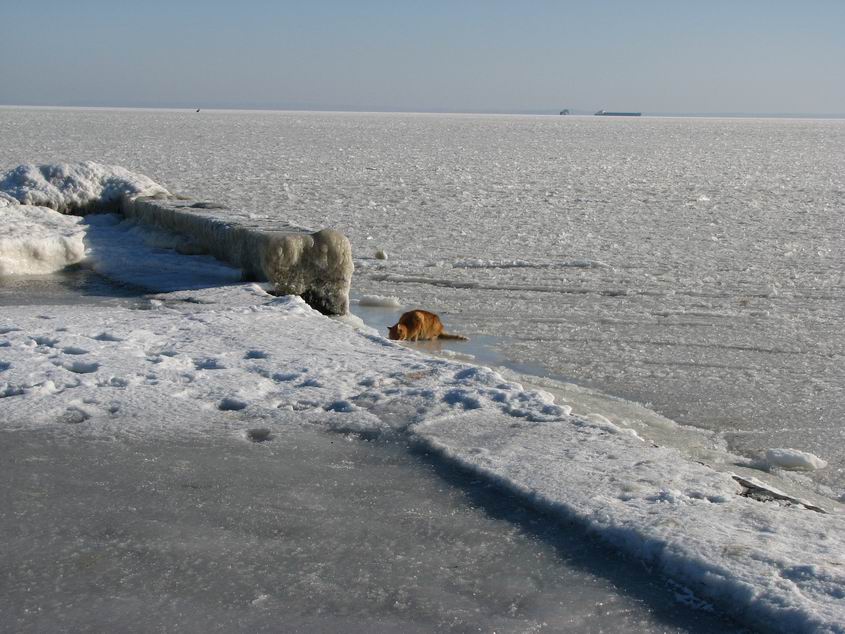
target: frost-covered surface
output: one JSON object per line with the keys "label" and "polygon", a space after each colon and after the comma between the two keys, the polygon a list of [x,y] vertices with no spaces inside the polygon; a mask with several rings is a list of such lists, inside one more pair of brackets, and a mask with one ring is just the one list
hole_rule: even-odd
{"label": "frost-covered surface", "polygon": [[168,191],[143,174],[134,173],[120,166],[108,165],[89,160],[77,163],[22,164],[0,175],[0,191],[25,205],[42,206],[62,212],[85,211],[91,209],[108,209],[114,212],[123,197],[150,196],[167,196]]}
{"label": "frost-covered surface", "polygon": [[568,407],[543,391],[526,390],[489,369],[420,356],[396,344],[320,316],[297,298],[272,298],[257,286],[248,285],[158,296],[146,311],[109,306],[56,311],[39,307],[9,307],[0,323],[0,420],[5,431],[83,434],[91,438],[202,435],[229,418],[247,426],[242,433],[273,436],[295,421],[348,435],[416,440],[451,460],[514,492],[537,507],[583,524],[610,543],[646,562],[703,598],[750,624],[784,632],[843,631],[845,603],[842,596],[845,537],[842,513],[817,513],[799,505],[764,502],[740,495],[743,489],[730,475],[689,460],[673,449],[657,447],[597,417],[593,422],[568,416]]}
{"label": "frost-covered surface", "polygon": [[[642,403],[679,422],[721,432],[734,450],[764,461],[767,448],[792,447],[824,458],[830,467],[794,477],[815,481],[835,499],[845,495],[845,444],[840,433],[845,415],[845,247],[841,221],[845,202],[845,125],[842,121],[560,117],[264,112],[53,110],[3,109],[0,113],[0,171],[22,163],[96,160],[146,174],[172,191],[195,194],[264,217],[308,227],[331,226],[346,234],[359,258],[383,248],[390,260],[356,260],[355,291],[397,297],[445,316],[452,330],[472,337],[497,336],[507,360]],[[608,267],[457,267],[453,264],[480,261],[496,264],[521,261],[533,264],[585,261],[606,263]]]}
{"label": "frost-covered surface", "polygon": [[[349,236],[357,253],[372,254],[374,244],[390,253],[390,260],[356,260],[358,294],[390,297],[440,312],[451,329],[481,340],[495,337],[508,362],[534,372],[559,376],[649,405],[674,420],[714,430],[716,439],[743,455],[742,481],[759,486],[748,472],[753,464],[779,475],[773,495],[759,495],[730,476],[731,460],[723,457],[711,472],[670,448],[674,438],[692,433],[653,414],[573,408],[592,419],[569,427],[565,417],[526,425],[516,414],[554,405],[536,393],[520,408],[519,390],[488,385],[488,374],[458,375],[457,365],[427,360],[410,369],[393,356],[397,349],[364,337],[342,345],[333,336],[309,339],[307,318],[296,326],[300,342],[272,336],[290,348],[295,370],[266,370],[271,378],[243,367],[265,363],[271,336],[223,310],[214,316],[197,308],[210,296],[188,296],[177,328],[164,307],[145,316],[120,313],[127,350],[145,370],[133,370],[131,384],[110,386],[128,399],[127,412],[162,411],[159,423],[143,414],[107,417],[98,376],[114,358],[100,349],[76,366],[46,343],[31,344],[32,379],[71,376],[52,398],[5,367],[0,373],[9,401],[34,397],[55,409],[15,420],[23,434],[33,423],[46,433],[73,422],[80,434],[101,423],[139,430],[208,426],[226,416],[256,417],[263,424],[286,410],[294,418],[368,437],[385,430],[438,447],[444,456],[565,517],[573,518],[682,582],[678,593],[691,606],[709,600],[750,622],[781,630],[842,630],[842,516],[835,501],[813,498],[829,515],[809,511],[797,489],[810,485],[823,496],[845,501],[845,449],[840,428],[845,415],[843,236],[845,125],[835,121],[672,120],[598,121],[593,118],[489,117],[273,113],[88,112],[0,110],[0,166],[65,157],[121,164],[150,175],[175,191],[194,192],[252,212],[257,220],[336,226]],[[53,332],[34,308],[19,320],[46,342],[83,334],[81,323],[99,323],[103,312],[66,314]],[[788,471],[766,459],[769,448],[791,447],[820,460],[813,471]],[[201,326],[213,336],[172,356],[162,341],[169,331],[180,337]],[[262,403],[256,373],[283,393],[282,408]],[[155,384],[185,395],[184,420]],[[383,357],[356,346],[382,346]],[[600,495],[583,490],[594,479]],[[172,357],[180,363],[163,379]],[[216,318],[238,328],[215,327]],[[195,158],[210,157],[200,170]],[[711,463],[709,448],[699,459]]]}
{"label": "frost-covered surface", "polygon": [[51,273],[81,261],[85,255],[84,235],[85,231],[80,218],[66,216],[50,209],[34,206],[14,204],[3,205],[3,199],[0,197],[0,275],[26,275]]}

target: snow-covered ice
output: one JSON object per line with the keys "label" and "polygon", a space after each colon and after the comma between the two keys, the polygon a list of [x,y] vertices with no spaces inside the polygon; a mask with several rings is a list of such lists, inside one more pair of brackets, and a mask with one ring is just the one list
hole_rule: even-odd
{"label": "snow-covered ice", "polygon": [[[367,306],[367,295],[437,310],[452,330],[470,335],[474,342],[442,359],[420,356],[346,320],[327,320],[294,299],[272,299],[259,286],[228,286],[225,269],[198,284],[187,284],[167,238],[109,218],[86,217],[86,242],[99,231],[101,248],[87,255],[93,267],[120,280],[112,235],[126,234],[128,247],[175,262],[174,274],[152,283],[140,265],[136,279],[146,288],[191,289],[141,300],[141,307],[4,307],[0,329],[0,415],[8,434],[56,439],[182,439],[225,431],[249,446],[272,446],[290,428],[414,446],[551,516],[579,526],[673,580],[677,602],[729,613],[745,624],[777,631],[844,631],[843,519],[845,444],[842,440],[843,392],[842,172],[845,127],[840,122],[683,120],[599,121],[577,118],[261,113],[212,113],[200,119],[173,112],[1,110],[4,138],[0,167],[63,158],[125,165],[168,186],[249,210],[258,219],[337,227],[349,236],[356,253],[358,307],[392,316],[398,306]],[[495,338],[502,363],[546,378],[522,376],[461,364],[455,355],[486,357],[480,345]],[[59,179],[30,173],[34,191],[62,191]],[[15,195],[0,196],[0,215],[21,202],[47,204]],[[255,607],[274,603],[274,595],[261,587],[248,600]],[[390,261],[371,258],[373,243],[391,254]],[[98,206],[86,193],[80,206]],[[76,125],[72,143],[62,132]]]}
{"label": "snow-covered ice", "polygon": [[50,431],[55,434],[118,440],[158,435],[181,438],[206,435],[222,424],[233,427],[231,432],[259,440],[281,435],[292,422],[358,438],[392,438],[417,443],[565,521],[574,521],[747,623],[781,631],[839,631],[845,615],[842,597],[845,536],[841,512],[818,513],[799,504],[764,502],[742,495],[743,487],[729,474],[689,460],[680,451],[647,443],[605,420],[575,418],[546,391],[526,389],[492,370],[419,355],[399,345],[316,313],[296,297],[272,298],[256,284],[156,295],[145,310],[109,306],[56,311],[43,307],[8,307],[0,324],[2,421],[5,432]]}

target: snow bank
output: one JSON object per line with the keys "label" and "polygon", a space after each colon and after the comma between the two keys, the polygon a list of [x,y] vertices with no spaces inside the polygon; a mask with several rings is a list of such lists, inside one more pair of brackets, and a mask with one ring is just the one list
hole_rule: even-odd
{"label": "snow bank", "polygon": [[124,197],[147,196],[168,196],[168,191],[147,177],[118,166],[105,165],[92,161],[69,164],[64,163],[39,165],[31,164],[21,165],[0,175],[0,191],[23,204],[47,207],[63,213],[85,213],[98,210],[116,211]]}
{"label": "snow bank", "polygon": [[80,218],[63,215],[50,209],[26,205],[12,204],[0,197],[0,275],[26,275],[47,274],[82,261],[85,256],[85,246],[83,241],[85,230]]}
{"label": "snow bank", "polygon": [[554,403],[547,392],[526,389],[489,369],[423,356],[383,338],[355,331],[339,321],[324,318],[296,297],[273,298],[254,284],[161,295],[145,311],[119,307],[9,307],[0,318],[0,427],[7,429],[49,428],[57,433],[110,437],[161,434],[182,438],[218,424],[223,415],[240,438],[262,433],[270,444],[296,412],[296,421],[353,437],[395,435],[417,441],[449,460],[523,497],[527,503],[590,528],[595,534],[750,625],[783,632],[842,632],[845,621],[845,518],[838,512],[815,512],[796,500],[747,496],[747,488],[730,475],[686,459],[677,450],[645,443],[606,420],[589,421],[568,415],[567,405]]}

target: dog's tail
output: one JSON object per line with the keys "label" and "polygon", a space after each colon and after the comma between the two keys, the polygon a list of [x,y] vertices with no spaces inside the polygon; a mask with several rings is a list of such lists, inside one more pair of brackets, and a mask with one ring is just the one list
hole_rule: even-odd
{"label": "dog's tail", "polygon": [[461,335],[450,334],[445,332],[443,332],[438,335],[438,339],[456,340],[465,341],[469,341],[468,337]]}

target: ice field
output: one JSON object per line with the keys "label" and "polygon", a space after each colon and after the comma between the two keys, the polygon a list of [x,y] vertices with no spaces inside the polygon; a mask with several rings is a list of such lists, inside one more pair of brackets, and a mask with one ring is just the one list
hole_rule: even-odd
{"label": "ice field", "polygon": [[[676,622],[654,612],[648,581],[631,578],[635,596],[650,595],[605,617],[591,609],[604,590],[583,597],[571,627],[721,629],[723,613],[751,626],[784,631],[841,631],[845,441],[843,437],[843,236],[845,125],[838,121],[554,118],[492,116],[0,109],[0,172],[22,163],[89,160],[123,166],[169,189],[306,226],[338,228],[351,238],[354,254],[353,311],[382,333],[404,308],[423,307],[440,313],[449,331],[471,336],[472,343],[422,347],[447,358],[420,357],[363,329],[326,319],[293,300],[273,300],[258,287],[239,285],[99,304],[15,301],[33,285],[8,277],[1,292],[0,409],[9,455],[37,464],[59,454],[54,442],[72,447],[68,473],[83,473],[86,455],[120,469],[79,439],[139,442],[140,453],[156,453],[155,437],[192,437],[213,429],[211,455],[226,455],[219,442],[233,442],[233,457],[263,447],[293,459],[280,441],[287,434],[317,455],[343,461],[315,427],[352,443],[389,441],[382,458],[356,453],[366,465],[395,459],[400,481],[420,466],[405,444],[551,518],[573,523],[680,586],[674,600],[689,613]],[[392,608],[367,596],[372,612],[336,606],[330,615],[352,614],[361,627],[399,622],[448,627],[560,628],[563,604],[544,594],[555,572],[576,579],[562,562],[553,562],[528,603],[496,622],[510,588],[492,589],[484,606],[406,604],[400,595]],[[166,251],[168,239],[106,216],[36,222],[69,243],[60,253],[78,261],[80,239],[88,244],[87,266],[121,282],[143,285],[145,272],[156,268],[158,291],[178,290],[179,280],[143,257],[144,245]],[[250,601],[308,615],[306,594],[285,599],[259,589]],[[232,284],[238,275],[211,263],[190,268],[209,277],[189,289]],[[132,556],[107,535],[107,556],[128,566]],[[38,564],[21,554],[16,570],[43,576]],[[181,449],[165,445],[162,461],[181,465]],[[45,535],[39,542],[49,553],[62,546],[59,535]],[[64,296],[53,278],[43,280],[45,298]],[[124,538],[125,549],[158,533],[142,531]],[[123,579],[143,579],[169,555],[159,553],[157,563]],[[262,626],[264,616],[247,611],[239,622]],[[420,575],[435,582],[410,594],[436,592],[436,571]],[[467,360],[507,367],[496,372],[462,364]],[[226,599],[243,603],[249,593],[239,586]],[[116,475],[115,491],[125,491],[133,477]],[[62,495],[39,484],[31,495]],[[27,509],[26,494],[15,493],[14,503]],[[178,588],[166,610],[179,611]],[[462,510],[453,496],[437,503]],[[53,522],[48,508],[32,516]],[[319,574],[307,591],[319,594]],[[364,468],[357,477],[379,480]]]}
{"label": "ice field", "polygon": [[[20,163],[93,160],[138,171],[169,188],[311,227],[332,226],[349,235],[356,257],[355,293],[398,297],[406,307],[422,306],[443,314],[454,332],[497,337],[508,360],[645,404],[673,420],[721,432],[733,448],[762,459],[767,448],[789,446],[823,456],[831,467],[814,475],[834,498],[845,494],[845,442],[841,422],[845,416],[845,364],[840,333],[845,329],[845,265],[843,225],[845,126],[841,121],[664,119],[619,120],[590,118],[249,112],[245,113],[4,109],[0,118],[0,167],[6,170]],[[376,248],[386,250],[388,261],[372,260]]]}

